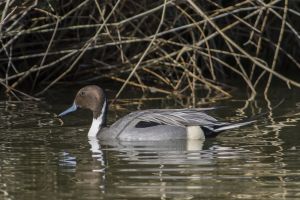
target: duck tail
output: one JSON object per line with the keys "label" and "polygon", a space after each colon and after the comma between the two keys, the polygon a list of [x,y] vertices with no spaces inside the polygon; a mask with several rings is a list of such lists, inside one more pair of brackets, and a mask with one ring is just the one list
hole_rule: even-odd
{"label": "duck tail", "polygon": [[[264,112],[252,117],[250,117],[239,122],[234,122],[227,124],[226,124],[216,127],[215,126],[213,130],[210,130],[216,133],[219,133],[223,131],[240,127],[245,126],[251,124],[255,122],[259,119],[262,118],[268,114],[270,113],[268,112]],[[285,100],[286,99],[282,99],[272,108],[273,110],[280,106]]]}
{"label": "duck tail", "polygon": [[258,120],[250,120],[252,121],[247,121],[234,123],[226,124],[214,129],[213,131],[217,133],[220,132],[227,130],[236,128],[248,125],[253,123],[257,121]]}
{"label": "duck tail", "polygon": [[254,119],[250,120],[245,120],[238,122],[226,123],[217,125],[213,127],[207,127],[209,126],[202,127],[204,131],[205,137],[208,138],[216,137],[218,135],[222,132],[226,130],[228,130],[232,129],[237,128],[251,124],[257,121],[258,120]]}

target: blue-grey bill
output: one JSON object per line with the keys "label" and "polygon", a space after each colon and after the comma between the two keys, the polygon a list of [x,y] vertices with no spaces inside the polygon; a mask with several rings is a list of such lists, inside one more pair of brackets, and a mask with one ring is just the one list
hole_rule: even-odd
{"label": "blue-grey bill", "polygon": [[73,112],[77,110],[77,105],[74,103],[71,107],[66,110],[58,115],[60,117],[61,117],[69,113]]}

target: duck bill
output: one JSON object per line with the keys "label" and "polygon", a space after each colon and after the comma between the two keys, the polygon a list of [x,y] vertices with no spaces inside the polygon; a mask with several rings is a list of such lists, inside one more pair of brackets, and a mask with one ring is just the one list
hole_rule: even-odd
{"label": "duck bill", "polygon": [[60,117],[61,117],[68,114],[69,113],[73,112],[77,110],[77,106],[74,102],[73,105],[69,108],[63,112],[58,115]]}

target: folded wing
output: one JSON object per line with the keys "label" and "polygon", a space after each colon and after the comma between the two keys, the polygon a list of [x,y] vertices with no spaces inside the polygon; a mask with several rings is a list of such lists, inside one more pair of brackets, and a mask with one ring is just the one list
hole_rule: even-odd
{"label": "folded wing", "polygon": [[164,110],[166,109],[158,110],[160,109],[154,110],[147,110],[138,116],[137,119],[141,121],[158,123],[159,124],[164,124],[168,125],[184,127],[189,126],[221,126],[229,124],[225,122],[220,122],[216,119],[213,117],[201,111],[207,110],[209,109],[197,108],[193,108],[195,109],[180,109]]}

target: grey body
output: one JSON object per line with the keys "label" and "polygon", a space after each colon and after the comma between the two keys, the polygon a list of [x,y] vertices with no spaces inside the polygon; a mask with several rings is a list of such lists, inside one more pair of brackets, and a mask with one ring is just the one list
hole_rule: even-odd
{"label": "grey body", "polygon": [[[170,140],[187,139],[187,126],[194,126],[211,127],[224,125],[229,123],[219,122],[214,118],[201,111],[207,110],[211,110],[212,108],[201,109],[197,109],[156,109],[137,111],[129,114],[121,118],[114,123],[108,128],[102,128],[99,133],[97,137],[102,140],[118,139],[125,141],[146,141],[144,140],[153,141]],[[137,127],[135,126],[141,122],[153,122],[158,124],[152,126],[146,127]]]}
{"label": "grey body", "polygon": [[118,129],[117,130],[118,126],[116,126],[108,128],[104,128],[100,130],[100,132],[97,137],[101,140],[120,139],[118,140],[127,141],[144,141],[146,140],[151,141],[166,140],[170,140],[187,139],[186,128],[166,125],[156,125],[158,126],[143,128],[126,127],[121,133]]}

